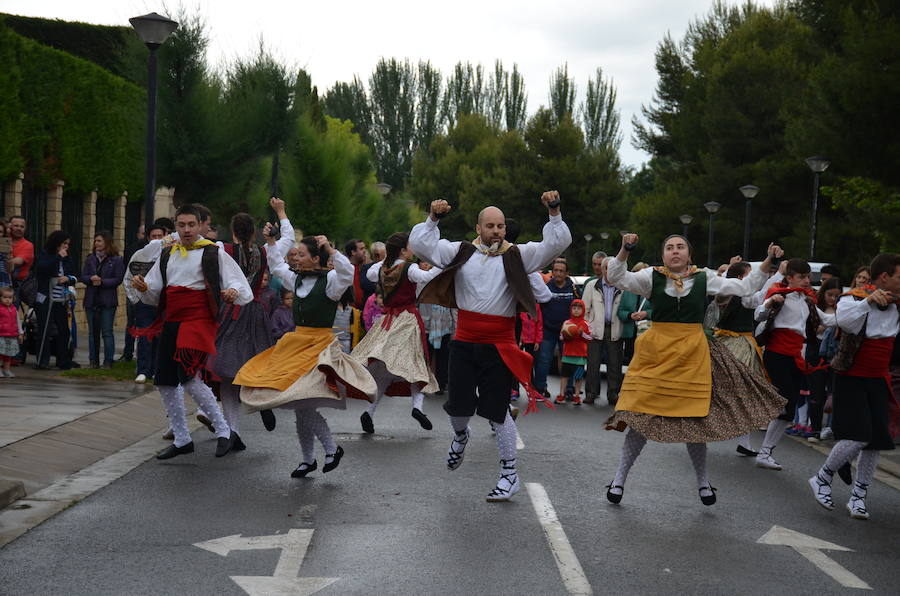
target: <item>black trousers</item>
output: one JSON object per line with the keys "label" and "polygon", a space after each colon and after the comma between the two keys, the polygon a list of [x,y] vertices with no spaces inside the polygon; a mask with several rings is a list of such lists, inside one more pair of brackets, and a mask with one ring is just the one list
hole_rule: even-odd
{"label": "black trousers", "polygon": [[175,360],[176,344],[180,322],[165,322],[160,336],[158,340],[156,371],[154,379],[155,385],[170,386],[177,386],[185,383],[191,379],[181,364]]}
{"label": "black trousers", "polygon": [[465,342],[453,340],[450,345],[449,372],[450,379],[448,400],[443,406],[448,415],[464,417],[476,414],[499,424],[504,422],[508,411],[512,376],[494,345]]}
{"label": "black trousers", "polygon": [[895,446],[889,431],[889,401],[891,397],[889,388],[884,378],[873,378],[836,374],[834,379],[833,412],[833,422],[832,427],[837,440],[853,440],[867,443],[865,449],[876,450],[893,450]]}
{"label": "black trousers", "polygon": [[778,389],[780,395],[787,400],[784,411],[778,418],[790,422],[793,421],[799,398],[801,387],[802,372],[797,367],[793,357],[780,354],[767,350],[763,354],[764,365],[774,386]]}
{"label": "black trousers", "polygon": [[69,341],[70,335],[66,304],[61,302],[52,302],[48,299],[36,306],[38,327],[38,365],[48,366],[51,353],[56,355],[56,365],[61,368],[67,368],[72,364],[69,349]]}

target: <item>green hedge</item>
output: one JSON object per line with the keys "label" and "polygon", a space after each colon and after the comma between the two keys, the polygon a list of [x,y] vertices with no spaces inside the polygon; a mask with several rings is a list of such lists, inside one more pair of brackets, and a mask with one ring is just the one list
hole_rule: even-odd
{"label": "green hedge", "polygon": [[129,198],[135,200],[142,197],[146,106],[146,94],[142,89],[94,64],[61,51],[41,45],[14,32],[0,20],[0,113],[0,180],[8,180],[21,171],[38,184],[47,184],[56,179],[64,179],[67,191],[87,193],[97,187],[101,196],[117,196],[125,189],[129,190]]}

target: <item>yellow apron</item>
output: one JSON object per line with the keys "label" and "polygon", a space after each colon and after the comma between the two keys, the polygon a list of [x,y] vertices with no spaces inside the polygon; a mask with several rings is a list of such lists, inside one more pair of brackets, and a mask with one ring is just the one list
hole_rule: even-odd
{"label": "yellow apron", "polygon": [[624,379],[616,409],[669,417],[705,417],[709,412],[711,396],[711,362],[707,338],[700,323],[678,323],[654,321],[649,330],[637,338],[634,355]]}

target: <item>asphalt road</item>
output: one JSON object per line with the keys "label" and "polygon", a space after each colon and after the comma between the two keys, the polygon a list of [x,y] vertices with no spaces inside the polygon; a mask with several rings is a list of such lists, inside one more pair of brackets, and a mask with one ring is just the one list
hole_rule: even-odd
{"label": "asphalt road", "polygon": [[[786,439],[775,453],[786,469],[778,473],[755,468],[751,460],[735,456],[732,442],[709,446],[710,477],[720,499],[714,507],[701,506],[685,446],[649,443],[632,471],[621,506],[608,504],[604,487],[613,478],[623,434],[601,430],[610,408],[569,405],[520,418],[519,478],[530,485],[507,503],[485,503],[498,471],[496,446],[487,422],[476,418],[464,465],[451,473],[444,465],[450,434],[439,397],[425,400],[436,430],[424,432],[409,415],[409,399],[387,398],[375,416],[376,436],[362,436],[358,420],[364,403],[355,401],[347,411],[324,412],[346,453],[340,468],[324,476],[319,470],[301,481],[288,476],[299,460],[291,413],[280,412],[276,432],[265,433],[257,415],[245,419],[242,435],[249,450],[216,460],[213,439],[205,430],[195,433],[197,452],[165,462],[152,460],[0,549],[0,594],[246,594],[233,577],[274,576],[331,579],[319,594],[519,594],[614,593],[637,594],[845,594],[850,590],[791,547],[756,542],[776,525],[853,550],[804,552],[846,582],[841,567],[880,594],[900,594],[900,492],[876,481],[870,489],[868,522],[851,520],[844,508],[850,489],[836,483],[836,511],[826,512],[813,501],[806,480],[823,461],[820,454]],[[279,563],[282,551],[251,540],[224,556],[193,545],[231,535],[309,538],[309,549]],[[544,491],[550,502],[537,507],[532,503]]]}

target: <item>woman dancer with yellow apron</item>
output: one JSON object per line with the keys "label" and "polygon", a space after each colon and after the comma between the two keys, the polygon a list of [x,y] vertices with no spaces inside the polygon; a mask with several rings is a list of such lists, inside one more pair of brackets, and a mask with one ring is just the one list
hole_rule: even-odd
{"label": "woman dancer with yellow apron", "polygon": [[709,483],[706,467],[706,443],[734,438],[767,423],[782,411],[784,402],[774,387],[736,361],[727,348],[709,339],[702,328],[708,295],[747,296],[763,284],[773,256],[780,248],[770,245],[768,257],[759,269],[743,279],[718,277],[716,272],[691,266],[691,249],[687,239],[679,235],[670,236],[663,243],[663,267],[648,268],[636,273],[627,272],[627,255],[638,241],[637,234],[624,234],[621,251],[608,265],[608,279],[611,284],[649,299],[653,308],[653,326],[636,340],[634,356],[624,380],[614,415],[606,422],[607,428],[622,431],[629,427],[623,446],[618,472],[608,488],[607,499],[614,504],[621,501],[628,472],[648,439],[660,442],[686,443],[696,474],[701,502],[709,506],[716,502],[715,490]]}
{"label": "woman dancer with yellow apron", "polygon": [[[314,453],[314,439],[318,438],[325,449],[325,462],[322,471],[326,473],[338,467],[344,450],[335,443],[325,418],[316,409],[320,407],[346,409],[346,396],[367,400],[376,390],[375,381],[364,367],[344,352],[332,331],[337,304],[343,294],[353,283],[354,268],[345,256],[331,247],[325,236],[305,236],[298,245],[300,272],[290,271],[270,235],[267,254],[269,269],[288,287],[294,288],[293,315],[296,330],[283,335],[274,346],[250,359],[237,373],[233,384],[242,386],[240,398],[250,411],[270,410],[277,407],[295,410],[297,433],[303,459],[291,474],[292,478],[301,478],[318,468]],[[335,267],[331,270],[322,268],[330,256]]]}

